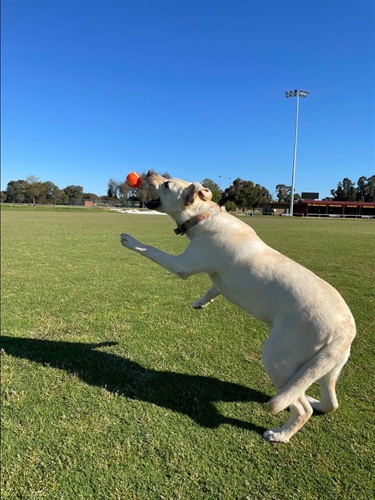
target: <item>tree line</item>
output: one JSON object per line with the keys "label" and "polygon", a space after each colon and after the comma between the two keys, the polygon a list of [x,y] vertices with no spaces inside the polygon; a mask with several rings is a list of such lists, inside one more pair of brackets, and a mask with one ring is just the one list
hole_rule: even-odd
{"label": "tree line", "polygon": [[24,180],[13,180],[8,183],[6,190],[1,192],[1,202],[10,203],[44,204],[63,205],[76,205],[83,204],[83,200],[89,200],[96,201],[100,198],[96,194],[83,192],[83,187],[78,185],[70,185],[61,189],[52,182],[48,181],[43,182],[34,176],[29,176]]}
{"label": "tree line", "polygon": [[[347,178],[345,178],[337,184],[337,188],[330,191],[331,196],[325,200],[342,201],[374,202],[375,202],[375,174],[369,177],[361,176],[356,183]],[[291,195],[291,186],[287,186],[283,184],[276,185],[277,199],[280,202],[290,203]],[[296,193],[294,195],[294,201],[298,201],[302,197]]]}
{"label": "tree line", "polygon": [[331,190],[331,195],[333,200],[342,201],[375,202],[375,175],[369,177],[361,176],[357,181],[356,185],[349,179],[344,177],[343,181],[338,183],[336,190]]}
{"label": "tree line", "polygon": [[[83,204],[84,200],[91,200],[95,203],[109,203],[122,205],[137,204],[143,206],[146,200],[153,196],[149,186],[145,183],[137,190],[129,189],[124,181],[120,182],[113,179],[108,180],[107,195],[102,197],[92,193],[85,193],[82,186],[70,185],[62,189],[50,181],[43,182],[34,176],[29,176],[25,180],[9,181],[6,190],[1,192],[1,202],[15,203],[70,205]],[[249,180],[235,179],[229,187],[223,190],[212,180],[208,178],[201,181],[203,186],[209,188],[213,194],[213,201],[225,206],[228,211],[243,210],[253,210],[265,203],[273,201],[271,193],[264,187]],[[369,177],[361,176],[356,183],[347,178],[337,183],[337,188],[331,190],[331,199],[339,201],[354,201],[375,202],[375,174]],[[276,187],[276,197],[278,202],[289,203],[291,198],[291,186],[279,183]],[[294,193],[294,200],[298,201],[301,197],[298,193]],[[166,178],[170,178],[170,174],[166,172],[161,175]]]}

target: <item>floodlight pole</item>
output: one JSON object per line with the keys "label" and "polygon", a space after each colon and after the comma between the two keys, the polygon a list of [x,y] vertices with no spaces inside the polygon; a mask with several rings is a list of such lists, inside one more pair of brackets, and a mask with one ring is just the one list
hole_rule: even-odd
{"label": "floodlight pole", "polygon": [[305,98],[309,92],[304,90],[298,91],[299,90],[290,91],[285,93],[287,98],[292,97],[296,97],[296,114],[295,123],[294,146],[293,160],[292,177],[291,195],[290,206],[290,216],[293,216],[294,206],[295,177],[296,167],[297,146],[298,130],[299,106],[299,98],[301,97]]}

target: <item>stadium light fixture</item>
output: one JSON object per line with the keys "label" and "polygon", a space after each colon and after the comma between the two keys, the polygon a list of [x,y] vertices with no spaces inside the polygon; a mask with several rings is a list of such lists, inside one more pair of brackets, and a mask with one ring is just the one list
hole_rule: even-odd
{"label": "stadium light fixture", "polygon": [[306,98],[310,91],[304,90],[299,90],[294,90],[286,91],[285,94],[286,98],[296,97],[296,114],[295,123],[294,146],[293,162],[292,177],[291,197],[290,204],[290,216],[293,216],[294,202],[295,180],[296,162],[297,146],[298,128],[299,106],[299,97]]}

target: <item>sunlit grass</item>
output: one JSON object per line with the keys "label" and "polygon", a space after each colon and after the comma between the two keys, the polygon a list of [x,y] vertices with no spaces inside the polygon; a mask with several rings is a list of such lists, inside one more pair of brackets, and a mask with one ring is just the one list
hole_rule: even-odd
{"label": "sunlit grass", "polygon": [[187,238],[173,236],[174,223],[168,217],[124,215],[107,211],[73,210],[35,210],[30,207],[2,212],[2,471],[2,498],[117,498],[132,499],[169,498],[273,498],[371,498],[371,467],[374,459],[373,430],[374,373],[375,221],[311,220],[266,217],[244,218],[267,243],[312,269],[340,290],[354,313],[359,331],[350,359],[337,385],[340,409],[333,414],[313,418],[287,445],[271,445],[261,438],[262,431],[285,421],[286,413],[274,418],[266,413],[264,404],[275,392],[264,371],[261,359],[261,347],[267,334],[267,328],[221,298],[205,311],[195,311],[190,306],[210,285],[206,276],[196,276],[184,281],[120,246],[119,236],[122,231],[133,233],[137,238],[174,254],[184,250]]}

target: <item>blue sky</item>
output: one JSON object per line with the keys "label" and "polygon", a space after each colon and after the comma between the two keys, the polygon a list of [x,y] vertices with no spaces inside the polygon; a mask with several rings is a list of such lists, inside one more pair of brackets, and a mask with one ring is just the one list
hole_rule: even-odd
{"label": "blue sky", "polygon": [[375,175],[374,2],[365,0],[268,1],[260,0],[2,0],[2,190],[10,180],[24,179],[30,175],[54,182],[60,189],[72,184],[83,186],[85,192],[105,194],[109,179],[123,180],[128,172],[154,170],[192,181],[209,177],[225,189],[237,177],[263,185],[274,195],[277,183],[291,184],[296,99],[285,99],[284,92],[290,89],[307,89],[310,93],[300,104],[296,183],[296,191],[318,191],[323,198],[346,176],[356,182],[360,176]]}

